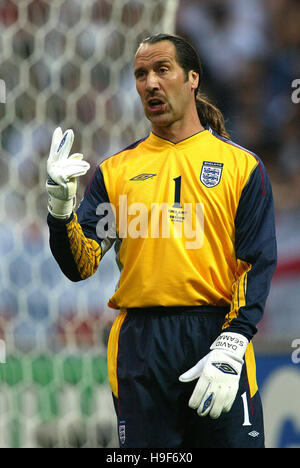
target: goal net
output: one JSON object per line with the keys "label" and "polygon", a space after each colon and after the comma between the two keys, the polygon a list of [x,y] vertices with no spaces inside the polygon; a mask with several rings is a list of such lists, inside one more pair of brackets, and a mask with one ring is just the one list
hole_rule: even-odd
{"label": "goal net", "polygon": [[[173,33],[178,0],[2,0],[0,4],[1,48],[0,78],[0,342],[6,353],[6,364],[0,362],[0,447],[117,447],[116,422],[107,380],[106,348],[109,331],[115,315],[106,302],[114,290],[117,273],[112,256],[107,255],[97,273],[85,282],[73,284],[64,277],[50,253],[46,221],[47,211],[47,197],[45,192],[46,164],[52,133],[56,126],[74,129],[75,141],[72,150],[82,152],[93,168],[104,158],[143,137],[148,130],[136,93],[132,69],[135,50],[143,37],[160,32]],[[89,174],[80,181],[78,200],[88,180]]]}

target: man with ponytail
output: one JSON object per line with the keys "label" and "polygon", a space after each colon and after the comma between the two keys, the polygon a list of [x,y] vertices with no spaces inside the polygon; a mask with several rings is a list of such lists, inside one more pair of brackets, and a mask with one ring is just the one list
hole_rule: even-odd
{"label": "man with ponytail", "polygon": [[92,176],[80,205],[75,212],[73,200],[76,188],[76,178],[88,170],[80,154],[68,157],[73,136],[70,130],[63,135],[60,130],[55,134],[48,162],[49,224],[51,249],[63,272],[73,281],[83,280],[95,272],[105,252],[114,244],[121,277],[108,305],[119,311],[110,332],[108,347],[108,373],[118,421],[120,447],[129,448],[264,448],[264,433],[262,407],[256,380],[255,360],[252,341],[263,313],[276,263],[276,246],[272,192],[266,169],[258,156],[232,142],[226,130],[222,113],[201,93],[202,67],[194,48],[180,36],[160,34],[145,38],[135,54],[134,69],[136,87],[151,128],[149,135],[102,162]]}

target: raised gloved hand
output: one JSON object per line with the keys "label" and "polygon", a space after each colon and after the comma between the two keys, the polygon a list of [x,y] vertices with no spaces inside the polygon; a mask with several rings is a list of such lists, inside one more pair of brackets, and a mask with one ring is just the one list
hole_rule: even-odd
{"label": "raised gloved hand", "polygon": [[88,162],[82,160],[84,155],[77,153],[69,155],[74,139],[74,132],[70,129],[63,134],[60,126],[54,130],[49,156],[47,162],[47,168],[48,178],[46,183],[46,187],[48,194],[48,210],[54,218],[63,219],[68,219],[72,212],[76,202],[77,177],[84,175],[89,170],[90,166]]}
{"label": "raised gloved hand", "polygon": [[229,412],[232,406],[237,394],[242,367],[244,362],[243,358],[248,344],[248,339],[237,333],[227,332],[222,332],[211,346],[211,351],[193,367],[179,377],[180,382],[189,382],[199,378],[189,402],[190,407],[197,410],[198,416],[205,416],[209,414],[211,418],[216,419],[220,416],[222,412]]}

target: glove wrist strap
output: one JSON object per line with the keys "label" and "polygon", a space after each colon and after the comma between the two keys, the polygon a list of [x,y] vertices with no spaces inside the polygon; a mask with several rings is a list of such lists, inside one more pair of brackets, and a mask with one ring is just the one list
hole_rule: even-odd
{"label": "glove wrist strap", "polygon": [[54,217],[58,219],[68,219],[71,215],[76,203],[76,199],[75,195],[72,199],[66,201],[58,199],[50,195],[48,197],[48,210],[50,214]]}
{"label": "glove wrist strap", "polygon": [[211,351],[216,349],[221,350],[240,359],[243,359],[247,347],[249,342],[247,338],[242,335],[237,333],[227,332],[222,332],[219,336],[210,347]]}

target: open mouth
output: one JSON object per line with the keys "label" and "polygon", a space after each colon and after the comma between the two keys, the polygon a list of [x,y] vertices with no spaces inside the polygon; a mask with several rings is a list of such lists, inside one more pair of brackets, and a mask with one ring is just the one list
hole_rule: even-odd
{"label": "open mouth", "polygon": [[165,107],[165,103],[161,100],[157,98],[152,98],[154,99],[149,99],[148,104],[148,109],[152,112],[160,112],[164,111]]}

